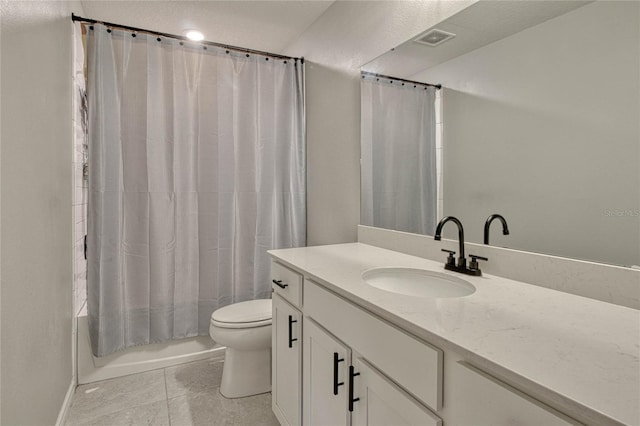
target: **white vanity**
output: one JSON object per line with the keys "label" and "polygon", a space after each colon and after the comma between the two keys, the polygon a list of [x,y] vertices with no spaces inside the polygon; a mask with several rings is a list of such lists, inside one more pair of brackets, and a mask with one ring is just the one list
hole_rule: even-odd
{"label": "white vanity", "polygon": [[[271,251],[273,288],[273,409],[282,425],[495,425],[640,424],[640,368],[639,361],[640,311],[486,274],[480,278],[445,272],[441,263],[359,243]],[[381,267],[416,268],[459,277],[475,287],[475,293],[462,297],[436,298],[409,296],[382,290],[364,282],[362,272]]]}

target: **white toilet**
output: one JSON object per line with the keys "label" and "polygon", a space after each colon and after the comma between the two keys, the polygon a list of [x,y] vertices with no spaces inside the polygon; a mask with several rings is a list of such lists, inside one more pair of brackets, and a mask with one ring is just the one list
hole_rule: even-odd
{"label": "white toilet", "polygon": [[226,306],[217,310],[212,313],[209,332],[212,339],[217,343],[226,347],[225,360],[220,388],[222,395],[228,398],[237,398],[269,392],[271,388],[271,347],[272,301],[268,299],[241,302]]}

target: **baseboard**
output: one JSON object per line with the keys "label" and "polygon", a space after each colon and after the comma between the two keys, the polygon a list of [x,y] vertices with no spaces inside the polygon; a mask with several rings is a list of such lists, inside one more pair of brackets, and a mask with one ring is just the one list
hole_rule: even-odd
{"label": "baseboard", "polygon": [[66,394],[55,424],[56,426],[60,426],[64,425],[66,418],[67,413],[72,401],[72,398],[76,388],[75,380],[72,380],[70,384]]}

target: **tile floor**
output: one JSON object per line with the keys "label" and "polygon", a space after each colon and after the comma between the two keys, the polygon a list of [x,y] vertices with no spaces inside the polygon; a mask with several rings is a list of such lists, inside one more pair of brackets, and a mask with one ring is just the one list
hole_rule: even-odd
{"label": "tile floor", "polygon": [[223,361],[219,359],[209,359],[80,386],[77,389],[66,417],[66,426],[89,425],[117,426],[124,425],[165,425],[172,426],[205,425],[220,425],[275,426],[280,425],[271,410],[271,393],[237,399],[227,399],[220,394],[219,387],[222,371]]}

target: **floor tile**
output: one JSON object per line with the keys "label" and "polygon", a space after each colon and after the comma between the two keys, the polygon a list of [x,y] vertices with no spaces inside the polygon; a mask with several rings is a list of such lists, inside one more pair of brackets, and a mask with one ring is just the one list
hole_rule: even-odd
{"label": "floor tile", "polygon": [[81,419],[85,421],[139,406],[159,401],[167,401],[164,374],[164,370],[155,370],[153,371],[122,377],[79,386],[76,390],[67,417],[68,421],[74,421],[74,419]]}
{"label": "floor tile", "polygon": [[191,392],[169,400],[169,413],[172,426],[198,426],[202,425],[219,426],[279,426],[278,422],[271,410],[271,393],[263,394],[245,398],[227,399],[220,394],[218,388],[214,388],[199,393]]}
{"label": "floor tile", "polygon": [[220,386],[221,378],[224,364],[223,359],[218,358],[193,362],[176,366],[166,368],[165,373],[168,398],[173,398],[191,392],[197,393],[212,388],[216,388]]}
{"label": "floor tile", "polygon": [[66,426],[139,426],[137,425],[169,426],[168,406],[166,400],[162,400],[156,402],[126,409],[121,411],[93,418],[73,418],[66,422]]}

